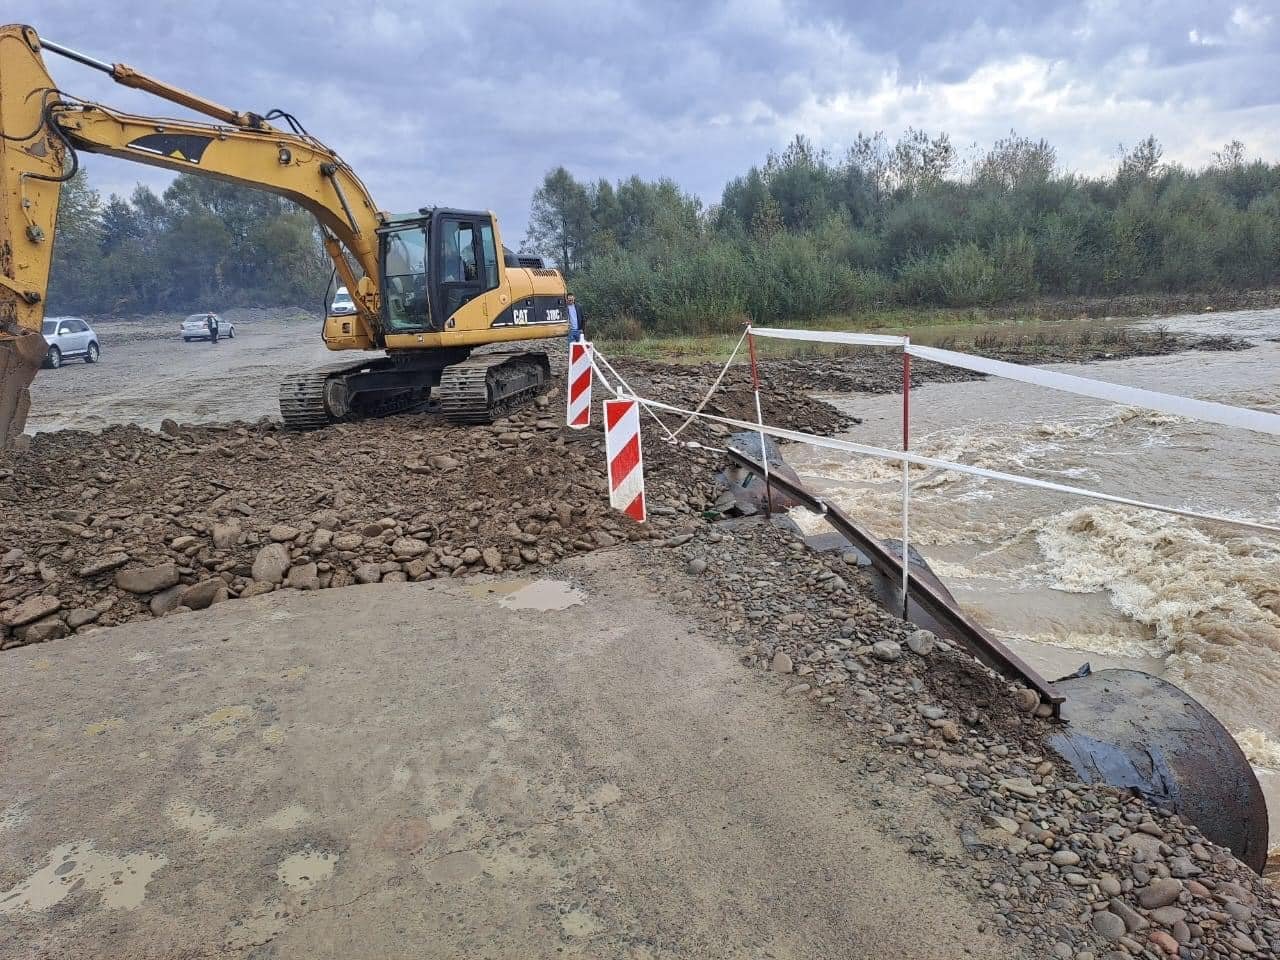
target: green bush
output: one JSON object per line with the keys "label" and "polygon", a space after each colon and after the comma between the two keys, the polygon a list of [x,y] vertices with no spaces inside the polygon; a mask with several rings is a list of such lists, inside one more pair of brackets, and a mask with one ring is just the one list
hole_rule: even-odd
{"label": "green bush", "polygon": [[938,263],[942,302],[950,306],[974,306],[990,304],[999,298],[1000,285],[997,268],[990,255],[971,242],[954,245]]}

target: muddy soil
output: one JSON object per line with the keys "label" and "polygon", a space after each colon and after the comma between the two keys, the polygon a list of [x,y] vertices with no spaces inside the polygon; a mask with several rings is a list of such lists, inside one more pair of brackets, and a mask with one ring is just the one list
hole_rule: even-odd
{"label": "muddy soil", "polygon": [[204,341],[182,342],[175,319],[172,324],[105,322],[94,325],[101,341],[101,362],[91,365],[72,360],[59,370],[41,370],[32,387],[32,407],[27,426],[28,432],[64,429],[101,429],[112,424],[137,423],[155,427],[166,417],[194,423],[209,423],[277,416],[278,381],[291,372],[340,359],[321,343],[319,321],[311,319],[285,320],[232,313],[227,317],[235,322],[235,339],[221,339],[216,346]]}

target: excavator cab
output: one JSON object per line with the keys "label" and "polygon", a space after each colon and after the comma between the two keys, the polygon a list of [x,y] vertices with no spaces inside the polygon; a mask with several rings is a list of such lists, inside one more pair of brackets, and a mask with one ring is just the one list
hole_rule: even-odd
{"label": "excavator cab", "polygon": [[387,333],[435,331],[470,327],[469,317],[456,317],[460,310],[471,301],[497,290],[496,304],[483,303],[477,319],[485,318],[510,303],[509,285],[497,255],[498,248],[492,214],[438,209],[424,216],[394,221],[379,231],[383,284],[384,323]]}
{"label": "excavator cab", "polygon": [[389,218],[378,230],[382,285],[379,292],[386,349],[412,349],[430,341],[442,346],[466,346],[498,340],[561,335],[567,328],[563,281],[558,272],[541,265],[525,265],[517,258],[507,256],[494,215],[490,212],[432,208],[414,216]]}

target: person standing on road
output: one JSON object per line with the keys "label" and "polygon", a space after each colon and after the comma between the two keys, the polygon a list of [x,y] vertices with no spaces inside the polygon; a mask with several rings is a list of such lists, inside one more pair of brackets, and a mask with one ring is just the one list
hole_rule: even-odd
{"label": "person standing on road", "polygon": [[569,329],[568,330],[568,340],[570,344],[586,337],[585,324],[579,313],[574,294],[568,294],[566,300]]}
{"label": "person standing on road", "polygon": [[217,316],[209,312],[206,318],[206,324],[211,344],[217,344],[219,335],[219,325]]}

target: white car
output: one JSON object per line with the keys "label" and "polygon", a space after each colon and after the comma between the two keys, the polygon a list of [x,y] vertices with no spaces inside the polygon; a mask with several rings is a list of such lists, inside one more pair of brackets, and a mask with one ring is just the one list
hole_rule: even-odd
{"label": "white car", "polygon": [[330,308],[330,315],[341,316],[354,314],[357,312],[353,301],[346,287],[341,285],[337,290],[333,301]]}
{"label": "white car", "polygon": [[[180,332],[185,343],[194,340],[207,340],[211,339],[207,323],[208,313],[192,314],[182,321]],[[215,314],[218,320],[218,332],[219,338],[235,339],[235,329],[233,323]]]}
{"label": "white car", "polygon": [[65,359],[76,357],[82,358],[88,363],[96,363],[101,355],[97,333],[83,320],[70,317],[46,318],[42,325],[42,334],[47,344],[45,364],[49,368],[59,368]]}

